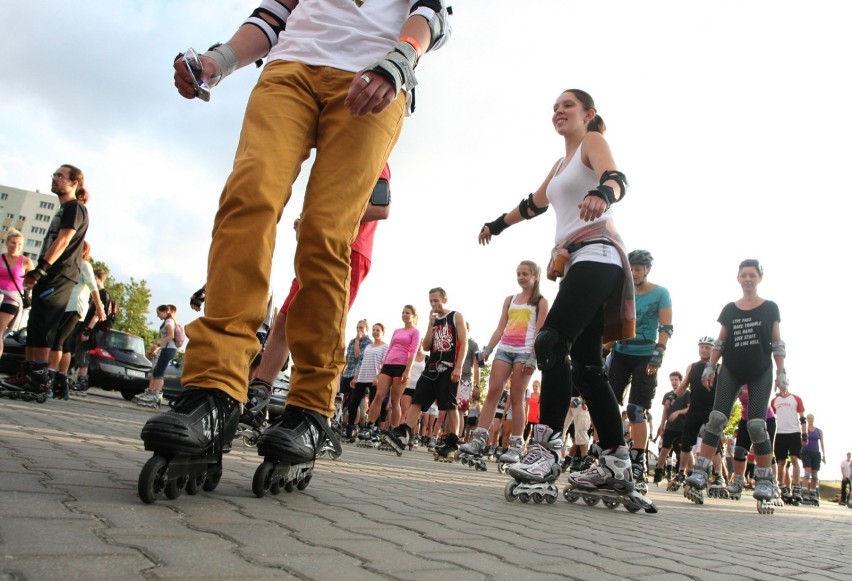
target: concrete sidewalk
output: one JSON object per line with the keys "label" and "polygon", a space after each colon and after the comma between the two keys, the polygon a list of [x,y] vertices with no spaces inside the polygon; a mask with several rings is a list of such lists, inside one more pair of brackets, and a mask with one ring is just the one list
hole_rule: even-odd
{"label": "concrete sidewalk", "polygon": [[555,505],[510,503],[502,497],[507,478],[490,465],[488,473],[432,461],[431,453],[416,451],[402,456],[346,445],[342,459],[319,461],[307,489],[258,499],[251,492],[251,478],[260,461],[255,450],[238,445],[226,458],[223,478],[216,491],[145,505],[136,496],[137,477],[149,455],[137,437],[150,410],[139,409],[113,394],[94,389],[88,398],[40,404],[0,400],[0,579],[283,579],[436,579],[643,579],[850,579],[852,564],[845,554],[852,540],[852,510],[826,504],[820,507],[780,507],[772,517],[757,514],[754,501],[711,500],[697,507],[679,495],[652,486],[650,495],[660,508],[657,515],[570,504],[560,498]]}

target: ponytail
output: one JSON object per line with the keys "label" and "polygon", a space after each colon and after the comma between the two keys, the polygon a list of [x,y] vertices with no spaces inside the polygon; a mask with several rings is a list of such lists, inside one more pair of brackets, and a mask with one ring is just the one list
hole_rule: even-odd
{"label": "ponytail", "polygon": [[602,134],[606,132],[606,127],[605,123],[599,114],[595,114],[595,116],[588,124],[587,128],[589,132],[597,132]]}
{"label": "ponytail", "polygon": [[84,175],[82,171],[75,166],[68,164],[64,164],[60,167],[66,167],[69,171],[69,180],[77,181],[78,183],[75,193],[75,196],[78,201],[84,204],[89,201],[89,193],[84,184]]}

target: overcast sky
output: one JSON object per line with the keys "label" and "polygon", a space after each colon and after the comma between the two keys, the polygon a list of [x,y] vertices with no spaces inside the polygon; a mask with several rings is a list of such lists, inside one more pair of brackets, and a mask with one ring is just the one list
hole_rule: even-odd
{"label": "overcast sky", "polygon": [[[349,325],[364,317],[397,329],[402,306],[409,302],[428,310],[428,288],[439,285],[449,290],[450,306],[462,310],[481,344],[494,331],[504,296],[517,291],[513,270],[522,259],[546,263],[555,233],[553,212],[507,230],[487,248],[475,244],[480,225],[507,211],[538,186],[565,149],[550,122],[552,104],[563,88],[582,88],[595,96],[616,161],[632,186],[616,208],[616,221],[629,249],[648,248],[656,260],[650,279],[671,289],[675,331],[663,367],[665,375],[697,359],[697,338],[718,333],[717,317],[724,304],[741,296],[735,277],[740,259],[760,258],[767,272],[759,294],[779,303],[791,385],[824,430],[830,459],[822,476],[837,479],[837,464],[852,446],[852,422],[848,422],[846,356],[848,313],[839,290],[849,198],[850,116],[848,74],[850,8],[847,2],[575,2],[567,0],[454,0],[453,40],[420,63],[417,105],[391,158],[393,203],[391,218],[378,229],[372,271],[354,306]],[[0,2],[0,184],[49,192],[49,175],[61,162],[81,166],[92,194],[90,240],[94,257],[107,263],[118,280],[146,279],[156,304],[178,303],[180,321],[189,322],[188,296],[205,280],[206,256],[217,199],[230,168],[247,97],[259,73],[254,67],[240,70],[215,89],[210,103],[180,99],[172,85],[172,57],[189,46],[199,49],[227,39],[257,3],[253,1],[91,1]],[[292,277],[293,221],[300,211],[307,164],[282,219],[273,276],[275,294],[283,300]],[[557,287],[547,281],[542,289],[552,301]],[[253,239],[244,239],[246,259],[251,260]]]}

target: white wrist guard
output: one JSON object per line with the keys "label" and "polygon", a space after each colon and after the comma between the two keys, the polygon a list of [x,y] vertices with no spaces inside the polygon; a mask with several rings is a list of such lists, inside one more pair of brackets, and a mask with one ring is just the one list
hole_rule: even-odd
{"label": "white wrist guard", "polygon": [[216,62],[218,66],[219,74],[210,78],[208,82],[210,87],[216,86],[220,81],[237,69],[238,65],[238,58],[235,51],[227,44],[215,44],[211,48],[202,55],[210,58]]}
{"label": "white wrist guard", "polygon": [[417,62],[417,50],[408,42],[400,41],[384,57],[364,71],[373,71],[381,74],[393,83],[397,93],[404,88],[410,91],[418,84],[414,74],[414,68]]}
{"label": "white wrist guard", "polygon": [[702,381],[706,380],[711,381],[715,375],[716,370],[715,365],[708,364],[710,363],[706,364],[701,377]]}
{"label": "white wrist guard", "polygon": [[777,381],[779,387],[789,387],[789,382],[785,368],[779,368],[776,373]]}

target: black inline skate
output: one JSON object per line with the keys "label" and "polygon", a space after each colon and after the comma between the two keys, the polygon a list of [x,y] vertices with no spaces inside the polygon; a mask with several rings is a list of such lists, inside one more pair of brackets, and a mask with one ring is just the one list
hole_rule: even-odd
{"label": "black inline skate", "polygon": [[436,461],[451,463],[455,461],[459,451],[458,438],[457,434],[450,433],[445,436],[443,443],[435,447],[433,454],[435,462]]}
{"label": "black inline skate", "polygon": [[483,428],[476,428],[472,434],[471,441],[460,446],[457,458],[462,464],[480,471],[487,471],[487,466],[486,460],[482,457],[487,445],[488,431]]}
{"label": "black inline skate", "polygon": [[155,453],[146,463],[139,476],[138,493],[141,500],[149,505],[165,494],[168,499],[177,499],[183,490],[193,496],[201,487],[206,491],[214,491],[222,475],[222,454],[230,451],[231,442],[236,431],[239,417],[239,404],[225,393],[216,389],[187,388],[169,403],[171,410],[150,417],[140,433],[146,449]]}
{"label": "black inline skate", "polygon": [[727,486],[722,476],[716,473],[710,483],[707,493],[710,498],[727,499],[728,495]]}
{"label": "black inline skate", "polygon": [[255,378],[248,385],[248,402],[242,406],[238,429],[235,435],[236,438],[241,438],[246,446],[255,447],[266,422],[267,410],[272,386],[265,381]]}
{"label": "black inline skate", "polygon": [[580,499],[588,506],[594,506],[602,501],[606,508],[613,510],[622,504],[627,511],[633,513],[643,510],[647,513],[657,513],[657,508],[653,502],[647,499],[634,489],[632,478],[632,465],[626,446],[602,452],[597,462],[584,471],[572,473],[568,476],[568,484],[563,491],[563,495],[571,504]]}
{"label": "black inline skate", "polygon": [[43,404],[47,399],[50,392],[52,381],[52,376],[46,364],[35,364],[26,360],[22,362],[18,373],[5,379],[0,380],[0,398],[5,398],[24,401],[35,401]]}
{"label": "black inline skate", "polygon": [[[413,432],[407,424],[403,423],[396,427],[386,431],[381,434],[381,442],[387,446],[390,450],[395,452],[400,457],[407,447],[413,436]],[[434,450],[433,446],[430,451]]]}
{"label": "black inline skate", "polygon": [[265,459],[256,470],[252,484],[252,490],[257,497],[262,498],[268,491],[275,495],[283,489],[290,493],[293,489],[303,490],[310,482],[316,458],[327,441],[331,446],[331,453],[339,456],[342,452],[337,436],[331,428],[328,419],[315,411],[287,405],[281,415],[276,418],[258,440],[257,445],[258,453]]}

